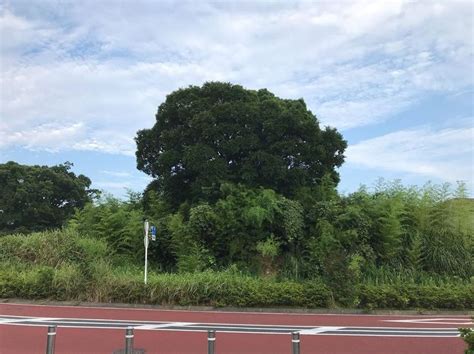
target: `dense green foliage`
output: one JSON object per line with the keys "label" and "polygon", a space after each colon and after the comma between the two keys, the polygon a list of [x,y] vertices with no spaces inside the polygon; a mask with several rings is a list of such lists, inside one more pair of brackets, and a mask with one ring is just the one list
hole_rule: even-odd
{"label": "dense green foliage", "polygon": [[143,216],[141,208],[141,203],[137,196],[132,193],[129,196],[129,200],[125,202],[120,201],[110,196],[106,195],[98,199],[95,204],[89,203],[82,209],[77,210],[74,216],[69,220],[68,227],[73,230],[81,234],[86,235],[103,240],[109,245],[110,252],[136,258],[142,251],[144,245],[140,241],[143,236]]}
{"label": "dense green foliage", "polygon": [[158,192],[171,206],[178,207],[181,203],[214,202],[220,195],[220,186],[224,183],[241,184],[251,188],[262,187],[271,189],[287,197],[295,196],[302,187],[316,187],[326,174],[336,182],[339,178],[335,168],[342,164],[346,143],[335,129],[327,128],[321,131],[317,119],[307,108],[303,100],[280,99],[265,89],[254,91],[226,83],[212,82],[199,87],[194,86],[171,93],[159,107],[154,128],[139,131],[136,139],[138,168],[156,178],[147,188]]}
{"label": "dense green foliage", "polygon": [[[319,129],[318,121],[301,100],[282,100],[266,90],[252,91],[232,84],[208,83],[200,87],[191,87],[173,92],[159,108],[154,128],[137,132],[137,167],[155,178],[142,193],[130,193],[127,202],[106,196],[91,202],[90,179],[69,172],[70,164],[51,167],[21,166],[12,162],[0,166],[0,232],[39,230],[66,225],[62,231],[0,237],[0,296],[44,297],[63,299],[227,306],[347,306],[367,308],[430,308],[473,309],[474,303],[474,200],[467,198],[466,186],[460,182],[456,188],[428,184],[421,188],[404,186],[399,182],[379,182],[372,191],[364,187],[348,195],[337,194],[337,169],[342,163],[346,143],[335,129]],[[158,230],[157,240],[150,243],[148,254],[150,273],[148,286],[142,285],[143,239],[143,221],[146,217]]]}
{"label": "dense green foliage", "polygon": [[[148,285],[143,285],[143,270],[111,254],[106,242],[90,237],[85,237],[72,230],[63,230],[25,235],[11,235],[0,238],[0,297],[13,297],[108,302],[141,303],[168,305],[247,306],[274,307],[280,306],[317,307],[330,307],[340,302],[330,286],[320,278],[302,281],[286,280],[269,277],[261,278],[243,274],[235,266],[219,272],[209,270],[202,272],[175,274],[150,271]],[[435,277],[420,283],[414,279],[405,279],[406,284],[388,283],[376,285],[367,284],[356,288],[356,296],[361,300],[354,305],[363,308],[444,308],[469,309],[474,307],[474,287],[472,282]]]}
{"label": "dense green foliage", "polygon": [[[157,241],[151,243],[149,251],[149,265],[158,271],[175,271],[183,273],[224,270],[231,266],[247,274],[260,275],[269,279],[300,281],[323,280],[330,288],[338,304],[347,306],[412,308],[417,307],[468,308],[472,307],[473,247],[472,216],[473,200],[464,198],[463,185],[454,191],[447,186],[428,185],[423,188],[404,187],[398,183],[386,183],[381,181],[372,193],[363,188],[347,197],[340,197],[330,182],[317,189],[319,201],[306,194],[297,201],[289,199],[269,189],[250,189],[241,185],[224,184],[221,188],[221,197],[214,204],[202,203],[191,207],[184,203],[177,212],[171,212],[157,195],[149,194],[149,210],[146,216],[159,228]],[[128,202],[122,202],[108,198],[96,206],[90,205],[77,213],[69,225],[74,229],[107,241],[113,254],[126,256],[130,261],[141,262],[143,252],[140,214],[143,201],[134,195]]]}
{"label": "dense green foliage", "polygon": [[403,187],[399,182],[391,183],[380,182],[372,193],[365,188],[346,196],[340,196],[336,190],[338,179],[335,169],[341,165],[346,144],[338,132],[330,129],[321,130],[317,120],[301,100],[282,100],[266,90],[252,91],[234,85],[219,83],[208,83],[200,87],[191,87],[173,92],[159,108],[154,128],[140,131],[137,137],[137,156],[138,168],[156,178],[146,189],[143,196],[143,208],[147,217],[159,227],[159,241],[152,247],[151,260],[161,269],[182,272],[217,270],[232,266],[249,273],[294,280],[324,279],[331,287],[340,305],[356,305],[360,300],[371,306],[370,294],[361,299],[356,293],[365,291],[359,285],[381,274],[391,274],[390,279],[401,277],[455,277],[466,280],[474,275],[474,212],[472,200],[466,199],[466,188],[462,183],[455,192],[448,186]]}
{"label": "dense green foliage", "polygon": [[474,329],[470,328],[460,328],[459,331],[460,331],[460,335],[469,347],[465,350],[465,354],[474,354]]}
{"label": "dense green foliage", "polygon": [[463,285],[452,282],[439,285],[406,284],[400,285],[396,284],[372,285],[362,285],[356,292],[359,307],[370,309],[379,308],[387,308],[408,309],[412,308],[435,309],[443,308],[446,309],[474,309],[474,284],[467,284]]}
{"label": "dense green foliage", "polygon": [[183,275],[150,273],[148,285],[144,286],[142,269],[128,264],[124,266],[120,264],[121,259],[111,256],[106,243],[95,238],[86,238],[71,230],[37,233],[29,235],[11,235],[0,238],[0,297],[47,298],[63,300],[68,299],[88,301],[149,303],[154,304],[232,306],[293,306],[326,307],[332,302],[330,290],[321,281],[311,281],[304,283],[289,281],[263,280],[239,273],[235,269],[222,272],[187,273]]}
{"label": "dense green foliage", "polygon": [[0,234],[19,232],[28,232],[56,228],[61,226],[74,212],[76,208],[82,208],[91,198],[96,191],[88,189],[91,183],[90,179],[82,175],[77,176],[70,171],[72,164],[66,162],[65,164],[51,167],[43,166],[31,166],[21,165],[14,162],[0,164]]}
{"label": "dense green foliage", "polygon": [[17,234],[0,237],[0,297],[45,298],[49,297],[62,300],[74,299],[82,293],[99,273],[99,269],[108,264],[109,250],[105,242],[95,238],[84,237],[71,230],[49,231],[29,235]]}
{"label": "dense green foliage", "polygon": [[[460,199],[453,201],[447,186],[427,186],[421,189],[403,187],[399,183],[379,185],[373,194],[363,189],[346,197],[339,197],[335,192],[323,201],[290,200],[268,189],[250,189],[240,186],[225,185],[221,188],[223,196],[213,204],[202,203],[192,207],[183,206],[178,212],[172,214],[157,207],[149,216],[160,225],[161,236],[170,240],[177,248],[174,252],[177,258],[184,257],[206,255],[206,259],[212,258],[210,264],[201,264],[201,268],[214,264],[225,267],[234,264],[251,271],[257,272],[264,256],[259,249],[264,241],[273,240],[274,252],[272,258],[275,266],[283,275],[293,278],[309,278],[322,275],[330,278],[345,274],[354,280],[376,268],[385,267],[401,270],[414,270],[469,278],[473,273],[473,256],[472,201],[460,203]],[[189,247],[179,247],[180,242]]]}

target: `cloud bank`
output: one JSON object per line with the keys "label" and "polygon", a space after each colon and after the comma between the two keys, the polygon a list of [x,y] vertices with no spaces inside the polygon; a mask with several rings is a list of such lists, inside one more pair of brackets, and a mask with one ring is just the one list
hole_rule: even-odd
{"label": "cloud bank", "polygon": [[[20,1],[4,2],[0,9],[1,65],[0,150],[20,146],[30,150],[63,151],[67,150],[94,151],[132,156],[135,149],[133,138],[137,130],[153,126],[156,108],[170,92],[178,88],[213,80],[231,81],[255,89],[266,87],[281,97],[294,98],[303,97],[322,123],[346,131],[356,128],[374,126],[391,119],[398,113],[409,108],[429,93],[453,94],[473,89],[473,7],[469,1],[437,2],[386,1],[328,2],[177,2],[127,1],[114,3],[92,0],[79,2],[45,1],[38,2]],[[422,128],[391,133],[362,142],[349,149],[347,161],[370,167],[376,162],[362,158],[374,149],[386,146],[391,139],[407,142],[416,135],[425,134],[424,145],[414,145],[411,149],[418,152],[405,161],[396,162],[396,156],[385,156],[403,171],[440,175],[449,170],[449,163],[434,168],[424,152],[439,152],[439,137],[462,132]],[[389,168],[388,164],[379,161],[378,168]],[[414,155],[423,162],[415,167]],[[453,153],[447,140],[443,148]]]}
{"label": "cloud bank", "polygon": [[349,163],[366,167],[391,171],[396,171],[438,178],[441,180],[453,182],[458,181],[473,181],[474,151],[474,127],[464,127],[435,130],[428,127],[419,127],[414,129],[397,131],[371,139],[366,140],[348,147],[347,154]]}

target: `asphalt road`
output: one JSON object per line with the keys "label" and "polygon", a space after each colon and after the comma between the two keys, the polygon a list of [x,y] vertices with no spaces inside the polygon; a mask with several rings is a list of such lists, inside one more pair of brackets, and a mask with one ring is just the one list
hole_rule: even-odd
{"label": "asphalt road", "polygon": [[291,332],[299,332],[301,340],[301,354],[332,353],[364,353],[439,354],[462,353],[465,345],[458,335],[457,327],[474,327],[468,316],[400,316],[293,314],[205,311],[179,311],[163,310],[30,305],[18,304],[0,304],[0,354],[27,353],[44,353],[46,348],[47,326],[57,325],[56,354],[89,353],[118,353],[124,346],[125,328],[131,325],[134,329],[134,346],[142,353],[207,353],[207,330],[216,330],[216,354],[258,353],[265,354],[291,354]]}

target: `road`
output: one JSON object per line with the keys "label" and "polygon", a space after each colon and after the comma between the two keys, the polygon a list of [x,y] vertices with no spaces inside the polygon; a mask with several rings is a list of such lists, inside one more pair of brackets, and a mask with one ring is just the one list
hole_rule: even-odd
{"label": "road", "polygon": [[57,325],[56,354],[92,353],[112,353],[124,348],[125,327],[133,325],[135,336],[134,341],[135,347],[145,353],[207,354],[207,330],[216,329],[216,354],[252,353],[267,354],[288,354],[292,353],[290,332],[298,331],[301,335],[301,354],[319,354],[326,353],[345,354],[362,353],[439,354],[462,353],[465,346],[463,341],[458,337],[457,327],[474,327],[469,316],[397,316],[278,313],[206,311],[186,311],[168,310],[29,305],[0,303],[0,354],[45,353],[47,325]]}

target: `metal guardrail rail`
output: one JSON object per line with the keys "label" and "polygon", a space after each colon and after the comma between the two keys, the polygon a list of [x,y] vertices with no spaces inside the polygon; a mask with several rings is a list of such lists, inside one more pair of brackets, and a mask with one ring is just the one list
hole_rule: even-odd
{"label": "metal guardrail rail", "polygon": [[[134,349],[134,329],[132,326],[128,326],[125,330],[125,346],[124,351],[120,350],[119,352],[126,354],[135,354],[136,352]],[[46,354],[55,354],[55,342],[57,330],[57,326],[55,325],[48,326],[47,339],[46,350]],[[208,336],[207,338],[208,346],[207,354],[216,354],[215,348],[216,348],[216,330],[208,330]],[[292,342],[292,354],[300,354],[300,332],[291,332]]]}

